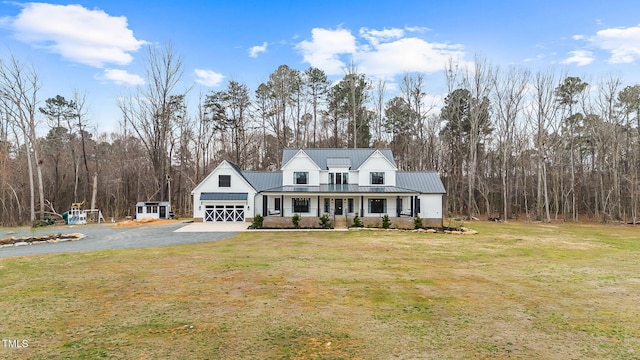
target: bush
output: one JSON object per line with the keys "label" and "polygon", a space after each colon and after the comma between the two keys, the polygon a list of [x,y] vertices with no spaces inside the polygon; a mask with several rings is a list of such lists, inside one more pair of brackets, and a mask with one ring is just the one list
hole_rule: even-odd
{"label": "bush", "polygon": [[414,221],[414,227],[415,229],[419,229],[423,228],[423,225],[422,220],[419,216],[415,216]]}
{"label": "bush", "polygon": [[362,221],[357,214],[356,214],[354,218],[353,219],[353,227],[360,228],[362,228],[364,226],[362,222]]}
{"label": "bush", "polygon": [[319,220],[320,220],[320,226],[324,229],[330,229],[331,227],[330,219],[328,213],[327,215],[326,213],[322,215]]}
{"label": "bush", "polygon": [[255,229],[259,229],[263,227],[264,218],[262,215],[258,214],[256,215],[255,215],[251,226]]}
{"label": "bush", "polygon": [[292,218],[292,223],[293,221],[294,228],[299,229],[300,227],[300,215],[298,214],[294,214]]}
{"label": "bush", "polygon": [[385,229],[389,229],[391,224],[391,221],[388,215],[386,213],[382,218],[382,227]]}

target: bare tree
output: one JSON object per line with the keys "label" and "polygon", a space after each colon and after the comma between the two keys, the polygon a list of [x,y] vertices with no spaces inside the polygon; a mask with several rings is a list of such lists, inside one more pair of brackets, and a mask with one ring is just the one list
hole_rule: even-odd
{"label": "bare tree", "polygon": [[35,190],[33,175],[33,168],[35,164],[38,182],[39,207],[40,219],[44,219],[45,207],[45,202],[42,171],[42,162],[40,155],[36,129],[37,121],[36,116],[38,112],[38,100],[37,95],[40,88],[39,78],[34,68],[21,62],[12,55],[7,61],[0,60],[0,100],[8,117],[20,130],[22,134],[28,162],[30,190],[30,219],[32,223],[36,221]]}
{"label": "bare tree", "polygon": [[153,197],[159,194],[160,201],[168,198],[168,185],[167,181],[169,174],[170,156],[169,152],[170,138],[175,122],[176,109],[180,107],[183,99],[182,94],[176,93],[176,88],[183,75],[183,66],[182,59],[175,54],[173,47],[169,44],[162,48],[151,46],[147,47],[146,70],[146,83],[143,88],[139,88],[135,96],[128,98],[119,98],[118,103],[125,119],[129,123],[144,145],[153,168],[156,182],[156,191],[152,194],[146,196]]}

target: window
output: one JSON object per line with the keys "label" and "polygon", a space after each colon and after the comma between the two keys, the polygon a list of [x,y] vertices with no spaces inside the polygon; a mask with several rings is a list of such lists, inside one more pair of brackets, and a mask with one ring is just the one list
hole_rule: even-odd
{"label": "window", "polygon": [[137,209],[137,213],[143,213],[143,208],[142,206],[138,206]]}
{"label": "window", "polygon": [[348,201],[348,213],[353,213],[354,211],[354,200],[353,198],[349,198]]}
{"label": "window", "polygon": [[153,206],[147,205],[146,210],[147,213],[151,213],[153,214],[158,213],[158,206]]}
{"label": "window", "polygon": [[330,200],[329,198],[325,198],[324,201],[324,213],[330,213]]}
{"label": "window", "polygon": [[371,185],[383,185],[384,183],[384,172],[371,172],[370,175]]}
{"label": "window", "polygon": [[369,199],[368,206],[369,213],[374,213],[379,214],[386,213],[386,199]]}
{"label": "window", "polygon": [[420,202],[420,198],[416,198],[415,205],[415,211],[416,213],[420,213],[421,211]]}
{"label": "window", "polygon": [[346,173],[329,173],[329,184],[333,185],[334,184],[340,185],[341,184],[348,184],[348,178],[349,172],[344,172]]}
{"label": "window", "polygon": [[229,175],[219,175],[219,187],[230,187],[231,185],[231,176]]}
{"label": "window", "polygon": [[309,173],[307,172],[294,172],[294,183],[297,184],[308,184],[308,178]]}
{"label": "window", "polygon": [[294,198],[292,199],[293,211],[295,213],[309,213],[310,198]]}
{"label": "window", "polygon": [[281,198],[275,198],[274,201],[274,210],[279,211],[281,210]]}

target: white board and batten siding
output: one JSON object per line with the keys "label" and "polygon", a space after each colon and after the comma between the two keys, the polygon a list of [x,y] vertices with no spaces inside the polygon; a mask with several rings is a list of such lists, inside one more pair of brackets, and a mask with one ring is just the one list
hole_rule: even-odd
{"label": "white board and batten siding", "polygon": [[320,169],[317,164],[302,151],[300,151],[285,164],[282,166],[282,172],[283,186],[295,186],[294,172],[309,172],[308,184],[304,184],[307,186],[318,186],[320,183]]}
{"label": "white board and batten siding", "polygon": [[376,151],[366,160],[362,164],[359,168],[358,183],[361,186],[371,186],[370,173],[373,172],[384,172],[384,184],[381,186],[396,186],[396,176],[395,176],[397,169],[385,156],[378,151]]}
{"label": "white board and batten siding", "polygon": [[[239,214],[243,214],[243,221],[253,218],[255,211],[253,204],[253,200],[256,194],[255,190],[237,170],[228,161],[224,161],[216,168],[192,191],[194,210],[194,219],[197,221],[239,221]],[[207,209],[212,209],[218,207],[238,209],[234,212],[228,212],[228,215],[213,216],[210,212],[207,215]],[[230,186],[219,186],[220,175],[226,175],[230,176]],[[232,196],[224,196],[230,194],[243,194],[246,193],[246,199],[242,199]],[[217,199],[207,199],[212,197],[211,194],[221,195],[219,196],[213,196]],[[241,207],[243,212],[238,211]],[[204,200],[202,194],[205,193]]]}

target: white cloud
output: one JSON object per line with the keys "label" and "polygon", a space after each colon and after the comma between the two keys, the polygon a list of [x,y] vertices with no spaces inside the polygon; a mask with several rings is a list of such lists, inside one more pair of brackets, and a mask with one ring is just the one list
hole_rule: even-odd
{"label": "white cloud", "polygon": [[126,70],[116,69],[105,69],[101,79],[115,82],[116,84],[123,85],[134,86],[141,85],[145,82],[143,78],[135,74],[129,74]]}
{"label": "white cloud", "polygon": [[571,51],[568,53],[572,56],[560,62],[560,63],[565,64],[575,64],[578,66],[583,66],[588,65],[593,62],[594,58],[592,51],[580,50]]}
{"label": "white cloud", "polygon": [[97,67],[102,67],[106,64],[126,65],[130,63],[133,59],[130,53],[139,50],[146,42],[135,38],[133,32],[129,29],[126,17],[118,17],[110,15],[101,10],[90,10],[79,5],[62,5],[43,3],[26,3],[19,14],[13,18],[5,18],[1,21],[0,25],[10,29],[16,39],[36,47],[43,48],[51,52],[56,53],[71,61]]}
{"label": "white cloud", "polygon": [[305,40],[297,44],[296,48],[300,50],[303,55],[303,60],[312,66],[322,69],[328,74],[341,74],[346,64],[339,58],[340,55],[347,54],[352,54],[356,52],[356,40],[349,30],[343,29],[339,29],[335,30],[319,28],[314,28],[312,31],[312,41]]}
{"label": "white cloud", "polygon": [[[320,68],[330,75],[336,75],[343,74],[347,61],[353,60],[359,70],[371,76],[385,79],[407,72],[435,72],[444,70],[446,63],[451,59],[461,61],[465,55],[462,45],[429,42],[419,37],[406,37],[407,32],[415,33],[429,30],[424,28],[407,28],[403,29],[395,28],[380,30],[360,28],[357,39],[349,30],[343,29],[332,30],[319,28],[314,28],[312,32],[312,39],[299,42],[296,48],[303,54],[303,60],[312,66]],[[342,60],[346,55],[350,59]]]}
{"label": "white cloud", "polygon": [[369,41],[372,45],[377,45],[381,42],[389,41],[395,39],[402,38],[404,35],[404,30],[396,28],[380,30],[371,30],[367,28],[361,28],[359,31],[360,37],[361,37]]}
{"label": "white cloud", "polygon": [[611,53],[609,60],[610,63],[631,63],[639,59],[640,59],[640,24],[639,26],[624,28],[613,28],[601,30],[596,33],[596,35],[590,38],[591,43],[598,47]]}
{"label": "white cloud", "polygon": [[249,56],[253,58],[257,58],[258,56],[258,54],[266,52],[268,44],[266,43],[268,42],[262,42],[264,43],[260,46],[257,45],[250,48],[249,52]]}
{"label": "white cloud", "polygon": [[224,76],[211,70],[199,69],[195,69],[194,72],[196,76],[196,82],[204,86],[211,87],[215,87],[220,85],[224,78]]}
{"label": "white cloud", "polygon": [[574,40],[580,40],[584,39],[584,35],[583,35],[577,34],[579,35],[573,35],[572,38]]}

